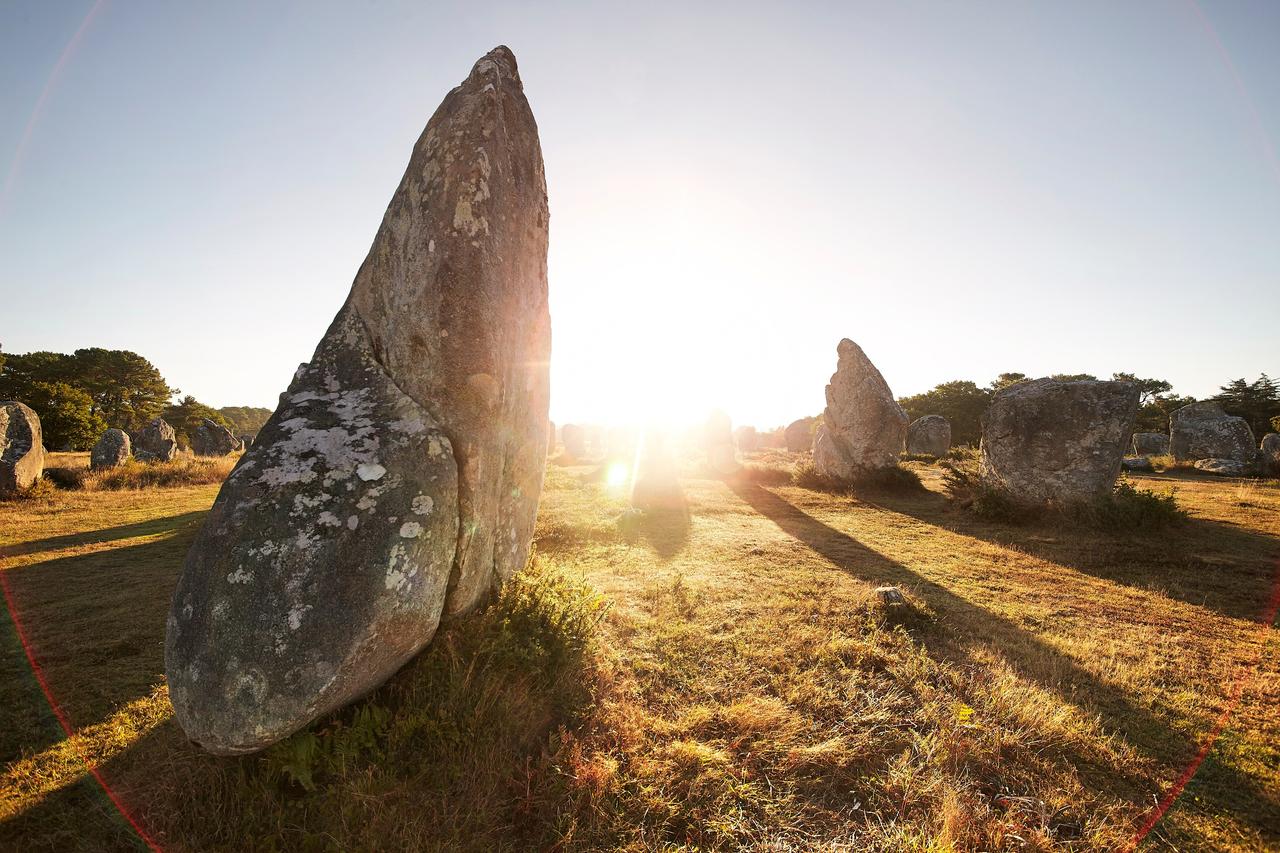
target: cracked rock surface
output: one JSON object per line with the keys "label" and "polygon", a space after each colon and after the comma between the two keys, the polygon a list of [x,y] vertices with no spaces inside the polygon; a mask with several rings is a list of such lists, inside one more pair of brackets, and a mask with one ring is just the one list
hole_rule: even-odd
{"label": "cracked rock surface", "polygon": [[190,738],[216,754],[237,754],[260,749],[377,687],[430,641],[442,619],[474,610],[527,560],[545,461],[550,341],[546,270],[548,212],[540,144],[512,53],[502,46],[480,58],[465,81],[446,96],[422,134],[349,296],[309,362],[300,367],[276,411],[225,483],[185,562],[166,626],[166,669],[176,718]]}

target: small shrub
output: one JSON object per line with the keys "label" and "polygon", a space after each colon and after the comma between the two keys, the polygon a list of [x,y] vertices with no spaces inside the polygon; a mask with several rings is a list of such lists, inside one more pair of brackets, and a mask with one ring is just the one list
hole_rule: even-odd
{"label": "small shrub", "polygon": [[1035,514],[1033,510],[1015,501],[1003,491],[991,485],[981,477],[976,456],[970,456],[959,460],[943,462],[943,486],[948,495],[962,507],[987,520],[1018,523],[1026,520]]}
{"label": "small shrub", "polygon": [[78,467],[53,467],[44,469],[44,478],[59,489],[78,490],[83,489],[90,472],[88,468]]}
{"label": "small shrub", "polygon": [[925,490],[917,473],[900,464],[886,468],[869,470],[848,481],[821,474],[811,460],[804,460],[796,466],[793,477],[794,486],[835,494],[846,494],[862,491],[910,492]]}
{"label": "small shrub", "polygon": [[748,482],[762,485],[781,486],[790,485],[795,481],[796,471],[792,466],[783,464],[758,462],[749,462],[742,467],[739,476]]}
{"label": "small shrub", "polygon": [[1066,513],[1072,520],[1085,525],[1110,529],[1158,528],[1182,522],[1188,517],[1186,511],[1180,508],[1172,491],[1162,495],[1148,490],[1138,489],[1128,482],[1121,480],[1111,494],[1096,501],[1079,504],[1066,508]]}

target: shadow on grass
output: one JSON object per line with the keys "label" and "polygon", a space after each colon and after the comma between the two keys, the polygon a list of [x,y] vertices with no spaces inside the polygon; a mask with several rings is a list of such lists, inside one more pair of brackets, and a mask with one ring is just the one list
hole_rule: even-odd
{"label": "shadow on grass", "polygon": [[1145,591],[1157,588],[1171,598],[1200,607],[1206,607],[1237,620],[1255,621],[1270,590],[1275,573],[1275,560],[1280,557],[1280,538],[1193,516],[1182,523],[1160,528],[1113,531],[1049,520],[1012,524],[984,520],[960,508],[943,495],[928,491],[910,495],[880,494],[866,500],[876,506],[961,535],[1013,548],[1098,578]]}
{"label": "shadow on grass", "polygon": [[[1129,696],[1107,684],[1036,635],[954,593],[819,520],[771,492],[753,484],[738,482],[730,486],[743,501],[840,569],[868,583],[911,586],[944,618],[919,630],[919,639],[933,657],[965,664],[973,661],[976,643],[994,645],[1023,677],[1033,680],[1071,704],[1100,715],[1108,732],[1120,732],[1124,740],[1168,768],[1168,782],[1198,752],[1199,744],[1178,733],[1175,723],[1191,723],[1168,710],[1162,713],[1135,704]],[[1248,824],[1270,843],[1280,842],[1280,796],[1261,787],[1256,780],[1214,760],[1209,775],[1196,791],[1211,806]],[[1155,791],[1150,780],[1134,777],[1098,757],[1066,756],[1081,769],[1086,779],[1101,780],[1139,808],[1150,804]]]}
{"label": "shadow on grass", "polygon": [[[163,649],[166,614],[176,579],[203,513],[198,511],[119,529],[172,534],[147,542],[84,555],[56,558],[5,571],[19,621],[24,629],[32,653],[52,693],[76,728],[102,721],[117,708],[148,693],[163,677]],[[25,752],[39,751],[64,737],[33,676],[15,631],[10,630],[4,656],[0,656],[0,706],[6,709],[8,723],[0,726],[0,760],[8,762]]]}
{"label": "shadow on grass", "polygon": [[201,510],[178,515],[93,531],[65,535],[0,547],[0,558],[12,557],[45,551],[92,544],[99,544],[119,540],[165,533],[202,520],[207,511]]}

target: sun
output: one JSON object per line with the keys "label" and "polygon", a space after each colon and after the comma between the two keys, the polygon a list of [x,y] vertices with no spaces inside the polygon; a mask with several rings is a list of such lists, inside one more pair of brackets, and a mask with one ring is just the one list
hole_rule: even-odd
{"label": "sun", "polygon": [[625,462],[612,462],[608,467],[606,474],[606,482],[609,487],[614,488],[618,488],[624,486],[629,482],[631,475],[631,467]]}

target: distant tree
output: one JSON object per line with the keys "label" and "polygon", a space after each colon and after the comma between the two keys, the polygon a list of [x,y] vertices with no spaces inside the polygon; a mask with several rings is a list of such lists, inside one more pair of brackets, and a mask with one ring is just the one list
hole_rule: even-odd
{"label": "distant tree", "polygon": [[1141,379],[1130,373],[1113,373],[1112,377],[1113,381],[1126,381],[1137,385],[1140,392],[1140,405],[1145,405],[1153,401],[1156,396],[1172,391],[1172,384],[1165,380],[1155,379]]}
{"label": "distant tree", "polygon": [[1280,432],[1280,415],[1271,418],[1270,423],[1272,431],[1276,432]]}
{"label": "distant tree", "polygon": [[76,350],[73,356],[75,377],[72,382],[85,390],[93,397],[95,410],[114,426],[126,429],[137,429],[159,414],[179,390],[169,387],[158,369],[142,356],[130,351],[89,348]]}
{"label": "distant tree", "polygon": [[1026,374],[1016,372],[1000,373],[997,378],[990,383],[989,387],[992,392],[998,391],[1029,378]]}
{"label": "distant tree", "polygon": [[247,435],[256,437],[257,434],[272,414],[272,410],[259,407],[222,407],[217,410],[228,421],[228,427],[238,436]]}
{"label": "distant tree", "polygon": [[1257,436],[1265,433],[1273,418],[1280,414],[1280,385],[1263,372],[1258,379],[1251,383],[1242,378],[1234,380],[1221,387],[1220,393],[1213,398],[1230,414],[1244,418]]}
{"label": "distant tree", "polygon": [[86,392],[65,382],[32,382],[25,388],[23,402],[35,410],[40,418],[43,443],[49,450],[88,450],[107,427],[106,422],[92,409],[92,400]]}
{"label": "distant tree", "polygon": [[1135,431],[1146,432],[1168,433],[1170,426],[1170,414],[1175,410],[1198,401],[1193,397],[1169,393],[1155,395],[1147,402],[1140,405],[1135,423]]}
{"label": "distant tree", "polygon": [[1083,373],[1079,374],[1054,374],[1049,378],[1063,382],[1088,381],[1097,381],[1097,376],[1090,374]]}
{"label": "distant tree", "polygon": [[992,390],[979,388],[973,381],[957,380],[940,384],[928,392],[899,399],[899,403],[912,420],[931,414],[943,415],[951,423],[953,444],[976,444],[981,436],[981,417],[991,402]]}
{"label": "distant tree", "polygon": [[179,402],[170,404],[164,408],[160,416],[173,427],[180,447],[190,447],[190,437],[206,417],[232,430],[233,425],[217,410],[200,402],[191,395],[186,395]]}

